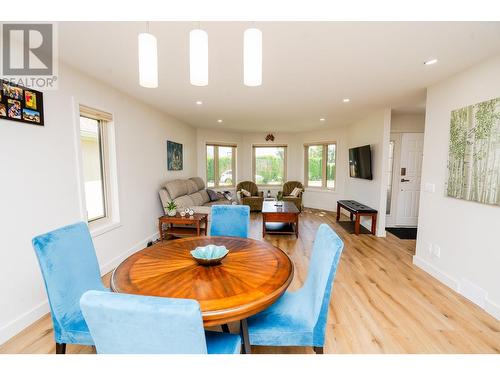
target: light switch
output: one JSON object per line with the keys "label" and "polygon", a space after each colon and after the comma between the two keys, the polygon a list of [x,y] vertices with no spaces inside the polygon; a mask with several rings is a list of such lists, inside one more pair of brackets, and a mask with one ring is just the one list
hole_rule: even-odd
{"label": "light switch", "polygon": [[431,183],[427,183],[429,182],[425,183],[424,187],[424,191],[427,192],[434,193],[435,191],[435,184]]}

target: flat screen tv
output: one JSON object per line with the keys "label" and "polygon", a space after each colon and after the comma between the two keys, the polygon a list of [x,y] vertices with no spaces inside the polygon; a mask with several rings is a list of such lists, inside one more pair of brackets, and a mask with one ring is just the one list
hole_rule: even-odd
{"label": "flat screen tv", "polygon": [[369,144],[364,146],[349,149],[349,165],[350,177],[357,178],[372,180],[371,155],[371,149]]}

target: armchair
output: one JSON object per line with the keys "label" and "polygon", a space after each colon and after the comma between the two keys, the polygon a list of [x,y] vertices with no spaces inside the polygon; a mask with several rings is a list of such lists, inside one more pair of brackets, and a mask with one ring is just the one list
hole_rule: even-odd
{"label": "armchair", "polygon": [[[281,193],[283,197],[283,201],[289,201],[294,203],[299,210],[300,212],[302,209],[302,197],[304,189],[303,185],[301,182],[297,181],[287,181],[283,186],[282,190],[277,194]],[[290,196],[290,195],[295,187],[296,188],[302,189],[302,190],[297,197]]]}
{"label": "armchair", "polygon": [[[250,181],[244,181],[237,184],[236,189],[237,195],[239,199],[239,203],[243,205],[248,205],[251,211],[261,211],[264,199],[264,195],[263,192],[259,192],[257,186],[254,182]],[[248,197],[244,196],[241,192],[242,188],[250,192],[252,196]]]}

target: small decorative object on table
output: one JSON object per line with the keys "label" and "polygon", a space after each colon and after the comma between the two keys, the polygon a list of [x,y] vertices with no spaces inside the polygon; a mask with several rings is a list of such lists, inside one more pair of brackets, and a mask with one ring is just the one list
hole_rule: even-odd
{"label": "small decorative object on table", "polygon": [[195,212],[194,209],[190,208],[188,214],[189,212],[189,216],[192,217],[193,216]]}
{"label": "small decorative object on table", "polygon": [[277,197],[277,201],[275,205],[276,206],[283,206],[283,194],[280,190],[280,192],[278,192]]}
{"label": "small decorative object on table", "polygon": [[189,211],[190,209],[189,208],[185,208],[184,210],[185,216],[189,216]]}
{"label": "small decorative object on table", "polygon": [[215,265],[220,264],[222,260],[226,257],[229,252],[225,246],[219,246],[211,244],[203,247],[198,247],[190,252],[192,256],[200,265],[207,266]]}
{"label": "small decorative object on table", "polygon": [[181,217],[185,217],[186,216],[186,212],[185,211],[181,211],[180,213]]}
{"label": "small decorative object on table", "polygon": [[166,207],[165,207],[168,216],[172,216],[172,217],[176,215],[177,211],[177,206],[174,201],[169,201]]}

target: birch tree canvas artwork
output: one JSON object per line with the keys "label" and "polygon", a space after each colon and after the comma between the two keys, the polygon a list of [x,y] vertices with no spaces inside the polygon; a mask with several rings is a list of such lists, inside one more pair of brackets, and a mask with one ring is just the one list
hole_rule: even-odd
{"label": "birch tree canvas artwork", "polygon": [[487,204],[500,205],[500,97],[455,110],[451,112],[448,172],[446,191],[447,196]]}

